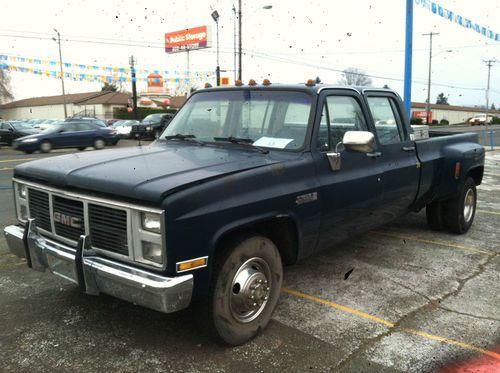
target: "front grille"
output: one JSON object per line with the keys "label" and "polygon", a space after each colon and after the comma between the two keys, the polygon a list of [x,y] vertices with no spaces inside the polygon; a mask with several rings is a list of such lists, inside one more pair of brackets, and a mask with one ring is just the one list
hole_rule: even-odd
{"label": "front grille", "polygon": [[128,255],[127,219],[127,215],[126,211],[121,210],[100,205],[90,204],[88,205],[89,213],[89,224],[92,246],[102,249],[116,252],[121,254]]}
{"label": "front grille", "polygon": [[53,196],[53,210],[55,233],[60,236],[77,241],[81,235],[85,234],[83,203],[80,201],[64,198],[57,196]]}
{"label": "front grille", "polygon": [[47,231],[51,231],[50,211],[49,202],[49,197],[48,193],[32,189],[28,189],[28,195],[29,203],[30,217],[36,219],[37,226]]}
{"label": "front grille", "polygon": [[77,241],[81,235],[89,234],[92,247],[103,250],[129,256],[128,227],[128,214],[127,209],[121,209],[99,204],[85,199],[68,198],[51,191],[44,191],[29,187],[28,192],[30,218],[35,219],[37,226],[45,231],[53,237]]}
{"label": "front grille", "polygon": [[146,129],[142,126],[138,125],[134,125],[133,127],[132,125],[132,131],[137,132],[141,132],[145,130]]}

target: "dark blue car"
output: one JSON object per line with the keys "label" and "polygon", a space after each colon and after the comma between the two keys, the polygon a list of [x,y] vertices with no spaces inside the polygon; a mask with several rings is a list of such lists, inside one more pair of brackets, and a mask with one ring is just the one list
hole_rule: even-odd
{"label": "dark blue car", "polygon": [[87,147],[93,147],[96,149],[101,149],[108,145],[115,145],[119,141],[119,137],[114,129],[104,128],[92,123],[86,122],[78,122],[66,122],[54,125],[38,134],[22,137],[15,140],[12,144],[13,148],[27,153],[31,153],[37,150],[45,153],[58,148],[77,148],[82,151]]}

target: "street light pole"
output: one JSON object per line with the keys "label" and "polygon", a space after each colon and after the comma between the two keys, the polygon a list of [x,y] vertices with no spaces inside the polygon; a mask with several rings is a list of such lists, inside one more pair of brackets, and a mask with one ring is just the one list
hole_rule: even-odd
{"label": "street light pole", "polygon": [[[57,29],[54,29],[57,35],[57,40],[59,52],[59,60],[61,77],[62,91],[63,95],[64,113],[64,117],[66,120],[67,116],[67,107],[65,90],[64,79],[64,74],[62,58],[61,45],[60,34]],[[55,41],[56,41],[54,37],[53,39]]]}
{"label": "street light pole", "polygon": [[[238,80],[242,81],[242,1],[238,0],[238,23],[239,27],[238,40],[238,65],[239,63],[238,70]],[[261,9],[266,9],[264,10],[272,9],[273,5],[266,5],[261,7],[256,9],[256,10]]]}
{"label": "street light pole", "polygon": [[218,13],[215,9],[211,14],[211,15],[213,19],[216,23],[216,39],[217,37],[216,44],[216,57],[217,61],[216,72],[216,85],[220,87],[220,73],[219,52],[219,18],[220,18]]}
{"label": "street light pole", "polygon": [[429,62],[428,83],[427,96],[426,117],[426,124],[430,126],[430,111],[431,113],[430,104],[430,98],[431,84],[432,62],[432,41],[433,35],[439,35],[439,33],[435,33],[431,32],[432,33],[422,34],[424,36],[429,36],[430,38],[429,58]]}

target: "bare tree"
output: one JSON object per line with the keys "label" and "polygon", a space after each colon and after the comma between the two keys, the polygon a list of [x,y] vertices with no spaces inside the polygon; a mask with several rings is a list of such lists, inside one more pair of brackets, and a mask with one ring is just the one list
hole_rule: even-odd
{"label": "bare tree", "polygon": [[349,68],[344,69],[342,73],[342,78],[337,82],[342,85],[363,86],[368,86],[372,85],[372,81],[370,77],[369,77],[364,70],[352,67],[347,67]]}
{"label": "bare tree", "polygon": [[0,70],[0,103],[4,103],[13,99],[14,97],[11,91],[10,82],[10,77],[7,72],[8,71],[2,70]]}

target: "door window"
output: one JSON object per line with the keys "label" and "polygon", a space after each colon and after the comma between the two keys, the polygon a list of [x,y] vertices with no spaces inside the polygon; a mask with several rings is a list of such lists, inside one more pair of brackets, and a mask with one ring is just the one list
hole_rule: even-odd
{"label": "door window", "polygon": [[388,97],[368,97],[367,99],[374,122],[376,131],[381,144],[386,145],[393,144],[405,141],[405,135],[403,131],[401,122],[394,101]]}
{"label": "door window", "polygon": [[320,150],[326,151],[335,149],[337,144],[343,140],[345,132],[350,131],[367,131],[366,121],[364,115],[358,102],[354,97],[348,96],[327,96],[325,104],[323,108],[318,137],[317,144]]}

